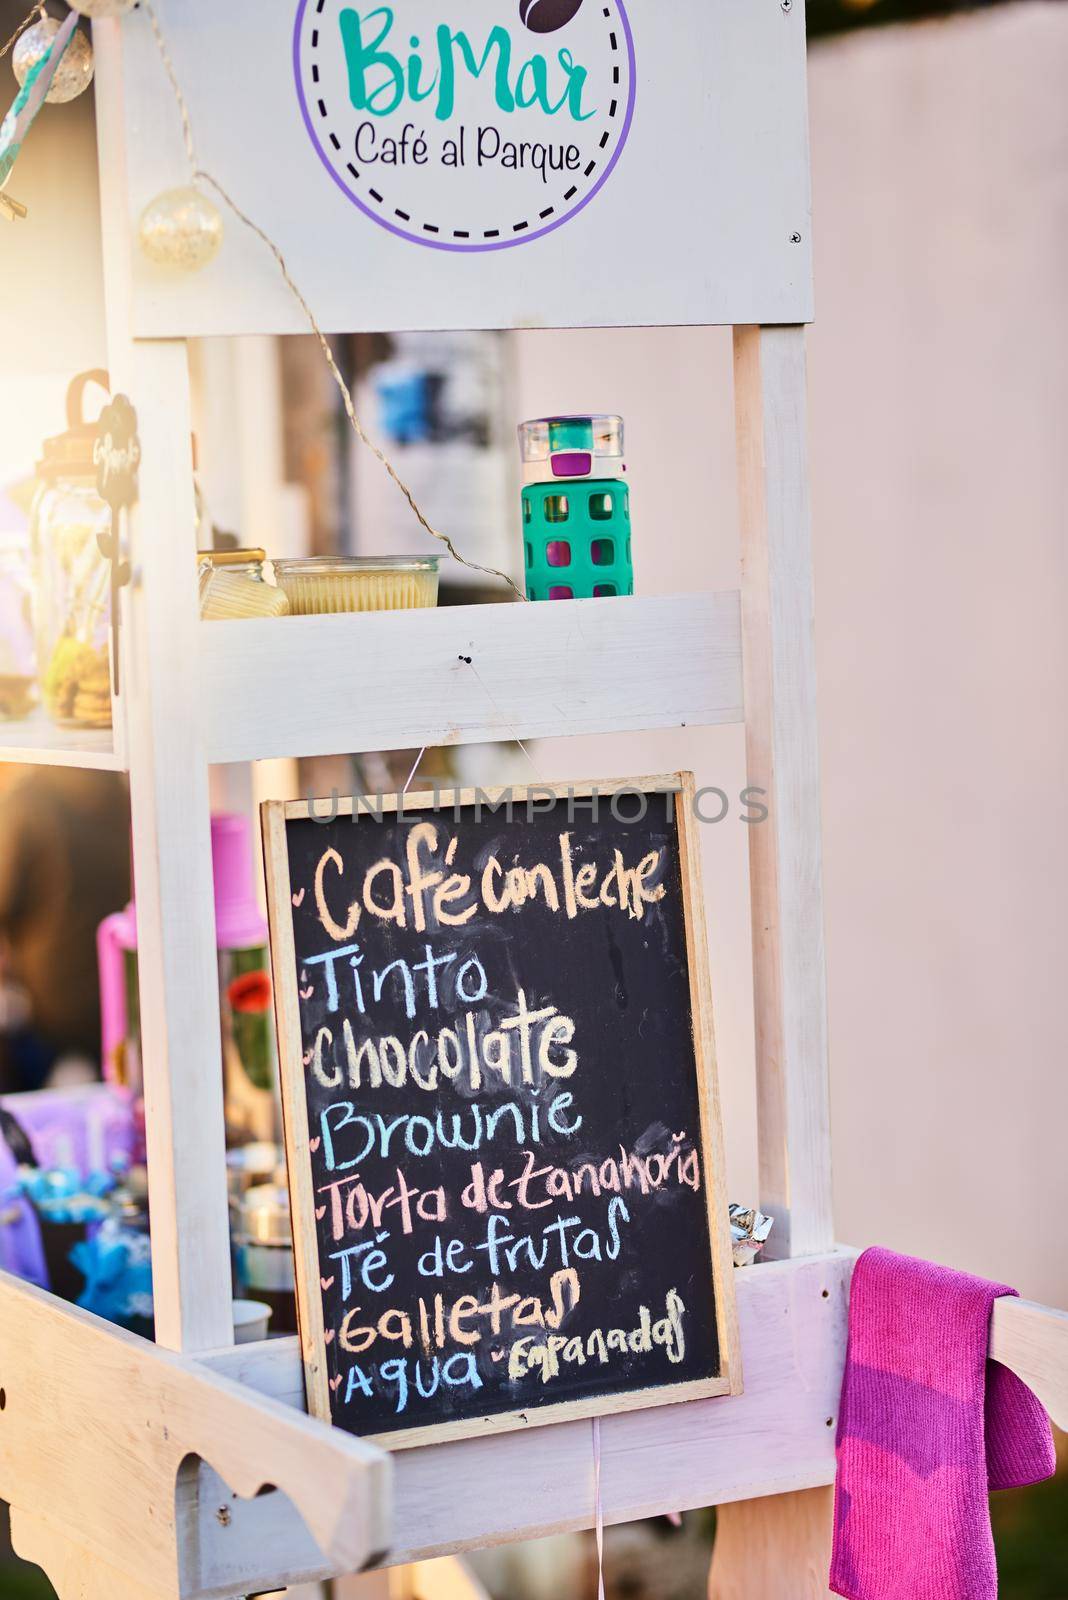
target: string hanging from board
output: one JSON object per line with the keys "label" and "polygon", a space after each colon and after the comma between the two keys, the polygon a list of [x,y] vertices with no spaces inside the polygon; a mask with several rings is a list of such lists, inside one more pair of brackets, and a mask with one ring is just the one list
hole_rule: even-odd
{"label": "string hanging from board", "polygon": [[0,61],[6,56],[23,32],[37,20],[45,18],[47,14],[43,3],[33,6],[6,41],[0,48]]}
{"label": "string hanging from board", "polygon": [[603,1506],[601,1487],[601,1441],[600,1418],[595,1416],[591,1422],[594,1473],[595,1527],[596,1546],[598,1566],[598,1591],[597,1600],[605,1600],[604,1573],[604,1529]]}
{"label": "string hanging from board", "polygon": [[[161,60],[177,104],[193,187],[192,196],[204,202],[205,198],[196,188],[197,184],[207,184],[241,223],[261,240],[274,257],[286,286],[295,299],[320,347],[332,378],[340,394],[348,421],[357,439],[375,456],[405,499],[423,529],[446,548],[450,556],[466,569],[502,580],[519,600],[526,601],[527,597],[509,575],[498,569],[471,561],[459,551],[450,536],[434,526],[419,506],[411,489],[402,479],[387,456],[366,432],[356,412],[351,392],[339,368],[329,343],[310,305],[289,271],[284,255],[276,243],[240,206],[216,177],[199,164],[188,105],[152,0],[142,0],[141,8],[147,15]],[[213,227],[208,213],[200,225],[213,235],[204,253],[207,260],[216,252],[222,231]],[[191,191],[172,191],[174,199],[178,194],[189,195]]]}
{"label": "string hanging from board", "polygon": [[513,740],[524,756],[540,781],[544,781],[531,753],[519,736],[515,728],[505,716],[495,697],[471,658],[465,656],[460,658],[473,673],[503,725],[511,734]]}

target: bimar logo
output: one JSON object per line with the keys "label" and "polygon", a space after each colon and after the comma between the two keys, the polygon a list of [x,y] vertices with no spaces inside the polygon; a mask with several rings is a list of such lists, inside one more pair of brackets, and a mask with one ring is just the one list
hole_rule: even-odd
{"label": "bimar logo", "polygon": [[294,35],[294,68],[303,117],[316,150],[335,183],[362,212],[393,233],[419,244],[460,252],[502,249],[540,238],[563,225],[587,206],[609,179],[625,147],[633,119],[635,92],[634,41],[623,0],[518,0],[506,21],[499,0],[397,0],[392,3],[353,5],[347,0],[300,0]]}

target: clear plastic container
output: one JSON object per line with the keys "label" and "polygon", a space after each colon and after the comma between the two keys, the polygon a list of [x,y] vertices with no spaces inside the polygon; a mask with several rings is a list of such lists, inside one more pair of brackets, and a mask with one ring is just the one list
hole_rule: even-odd
{"label": "clear plastic container", "polygon": [[34,625],[38,674],[45,706],[54,721],[63,727],[109,728],[112,721],[109,651],[110,599],[110,568],[98,541],[111,530],[111,510],[97,493],[93,449],[97,424],[84,422],[82,411],[83,392],[91,382],[106,388],[106,373],[82,373],[72,384],[67,395],[68,430],[46,441],[37,471],[38,487],[32,509],[31,534],[34,589]]}
{"label": "clear plastic container", "polygon": [[110,569],[97,544],[100,536],[110,533],[111,509],[97,496],[95,479],[67,479],[41,485],[34,504],[33,525],[35,588],[35,629],[39,675],[45,707],[58,726],[109,728],[112,721],[109,657]]}
{"label": "clear plastic container", "polygon": [[439,558],[432,557],[361,558],[314,557],[297,560],[274,561],[276,581],[288,596],[291,614],[307,615],[396,610],[434,607],[437,603]]}
{"label": "clear plastic container", "polygon": [[264,573],[265,552],[259,548],[246,550],[200,552],[198,557],[200,606],[201,617],[206,620],[226,620],[255,617],[273,617],[288,614],[290,607],[286,593],[266,581]]}

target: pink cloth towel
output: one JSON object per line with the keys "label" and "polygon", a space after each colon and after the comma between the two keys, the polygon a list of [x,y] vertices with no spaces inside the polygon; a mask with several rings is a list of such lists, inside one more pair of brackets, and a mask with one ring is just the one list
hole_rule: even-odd
{"label": "pink cloth towel", "polygon": [[987,1489],[1018,1487],[1052,1476],[1056,1466],[1050,1421],[1031,1391],[1006,1368],[987,1359],[992,1302],[1016,1290],[875,1247],[859,1257],[852,1281],[847,1358],[837,1436],[837,1467],[831,1589],[848,1600],[997,1600],[997,1575]]}

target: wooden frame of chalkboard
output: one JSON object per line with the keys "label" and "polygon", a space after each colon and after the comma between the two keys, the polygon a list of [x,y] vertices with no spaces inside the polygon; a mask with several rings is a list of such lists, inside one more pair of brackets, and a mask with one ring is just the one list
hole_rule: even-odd
{"label": "wooden frame of chalkboard", "polygon": [[[695,835],[694,780],[692,774],[516,787],[510,789],[441,791],[321,802],[266,802],[262,808],[274,989],[279,1039],[284,1127],[291,1197],[300,1337],[309,1411],[392,1449],[742,1392],[699,851]],[[443,1261],[440,1233],[436,1237],[437,1261],[432,1250],[419,1256],[419,1273],[437,1271],[441,1287],[418,1288],[417,1311],[393,1306],[380,1318],[376,1307],[357,1303],[382,1292],[395,1262],[374,1246],[385,1235],[389,1210],[400,1208],[410,1233],[413,1210],[425,1221],[444,1220],[432,1201],[424,1212],[425,1197],[447,1193],[443,1182],[438,1189],[412,1187],[407,1199],[402,1196],[406,1185],[387,1134],[393,1118],[377,1116],[378,1139],[386,1138],[385,1149],[376,1149],[381,1183],[375,1183],[372,1168],[365,1184],[359,1172],[329,1184],[316,1183],[312,1168],[314,1156],[329,1151],[326,1176],[356,1166],[364,1168],[368,1150],[346,1163],[338,1159],[335,1135],[354,1120],[365,1124],[365,1134],[373,1116],[355,1116],[353,1102],[334,1102],[319,1111],[319,1132],[312,1138],[308,1097],[322,1091],[346,1088],[340,1058],[347,1062],[349,1086],[411,1091],[401,1060],[405,1047],[393,1055],[393,1074],[383,1079],[379,1058],[358,1053],[365,1049],[365,1040],[356,1048],[353,1032],[346,1032],[342,1056],[333,1056],[333,1031],[322,1020],[329,1010],[341,1029],[340,982],[353,982],[363,1015],[364,991],[359,977],[337,976],[341,958],[356,972],[368,954],[351,941],[359,925],[358,901],[346,905],[343,850],[356,828],[386,844],[386,829],[422,825],[432,818],[451,818],[452,852],[443,843],[441,857],[450,870],[463,872],[463,855],[455,849],[472,843],[471,828],[484,831],[496,862],[502,836],[498,812],[505,806],[516,844],[530,843],[535,816],[548,819],[567,861],[561,865],[568,900],[563,921],[549,924],[549,933],[575,927],[575,902],[571,898],[578,883],[579,911],[588,910],[596,917],[613,907],[620,912],[616,931],[608,931],[609,959],[617,976],[614,995],[617,1011],[629,1002],[620,995],[643,979],[632,967],[637,954],[643,975],[662,981],[664,994],[644,993],[638,1036],[654,1010],[657,1057],[686,1063],[674,1084],[663,1078],[640,1085],[630,1080],[621,1090],[610,1084],[610,1104],[635,1096],[639,1121],[649,1114],[641,1094],[653,1094],[669,1117],[673,1089],[679,1094],[678,1107],[693,1109],[698,1133],[671,1131],[664,1122],[643,1131],[632,1126],[617,1140],[621,1160],[611,1158],[598,1167],[584,1158],[576,1173],[576,1195],[562,1164],[557,1168],[569,1208],[578,1209],[586,1172],[586,1195],[600,1172],[608,1193],[614,1182],[628,1196],[632,1185],[649,1201],[643,1217],[661,1209],[667,1219],[659,1237],[638,1233],[646,1242],[645,1256],[629,1264],[621,1259],[624,1224],[632,1224],[625,1200],[616,1187],[609,1205],[615,1205],[618,1228],[612,1223],[603,1238],[588,1227],[574,1237],[573,1265],[580,1241],[607,1270],[600,1276],[602,1295],[613,1308],[637,1278],[669,1274],[660,1284],[661,1300],[651,1310],[634,1297],[635,1312],[617,1314],[628,1325],[576,1335],[568,1318],[573,1318],[580,1294],[577,1275],[564,1268],[554,1273],[552,1301],[519,1291],[507,1298],[520,1302],[508,1333],[520,1333],[520,1313],[525,1305],[535,1333],[524,1333],[501,1355],[489,1350],[489,1332],[486,1333],[487,1351],[470,1355],[471,1331],[464,1332],[465,1321],[491,1317],[489,1304],[479,1305],[479,1294],[447,1302],[446,1268],[469,1272],[475,1251],[493,1249],[493,1241],[444,1247],[456,1251]],[[495,923],[493,933],[501,945],[517,948],[532,966],[538,954],[536,931],[545,931],[545,917],[560,910],[550,899],[556,892],[545,884],[548,867],[520,867],[518,850],[511,858],[521,876],[513,881],[502,863],[493,882],[503,896],[512,882],[526,886],[505,912],[512,919],[505,939]],[[394,969],[404,969],[400,991],[405,1001],[405,1017],[413,1022],[411,972],[424,971],[426,993],[439,1003],[437,975],[455,958],[433,950],[425,940],[426,962],[408,964],[395,958],[396,941],[387,941],[385,953],[392,959],[373,973],[369,963],[363,979],[373,981],[375,1000],[381,1002],[387,988],[385,976]],[[365,897],[380,901],[373,888],[367,888],[368,861],[395,887],[393,928],[398,913],[404,926],[404,909],[425,932],[440,929],[432,909],[430,922],[422,922],[424,891],[409,877],[405,886],[400,860],[388,868],[388,847],[366,858],[363,867]],[[478,1385],[455,1415],[430,1413],[429,1421],[412,1425],[403,1415],[409,1397],[427,1398],[423,1385],[447,1395],[449,1361],[459,1362],[471,1385]],[[589,861],[573,875],[571,833],[559,834],[557,808],[567,801],[571,818],[582,807],[600,820],[584,820],[585,842],[574,841],[578,856],[604,834],[608,860],[613,863],[604,873],[596,901],[585,892],[594,890],[596,865]],[[579,1053],[566,1048],[574,1036],[572,1019],[556,1013],[554,1006],[531,1015],[552,1014],[557,1020],[542,1025],[551,1042],[537,1045],[540,1067],[561,1075],[553,1080],[559,1086]],[[639,801],[643,819],[652,807],[654,834],[666,843],[653,852],[630,851],[642,859],[628,864],[617,844],[623,831],[646,826],[634,816],[628,822],[622,812]],[[304,823],[318,831],[311,835],[319,856],[313,886],[304,876],[294,891],[289,830]],[[530,1384],[513,1400],[507,1392],[512,1388],[515,1352],[521,1350],[519,1382],[534,1373],[547,1391],[551,1381],[576,1390],[572,1398],[531,1398]],[[455,983],[463,1002],[487,997],[485,970],[468,959]],[[492,1189],[490,1198],[469,1196],[464,1188],[464,1205],[489,1218],[504,1202],[501,1190],[517,1189],[525,1204],[530,1190],[520,1188],[521,1178]],[[379,1346],[400,1353],[388,1361],[350,1361],[344,1396],[339,1348],[344,1344],[350,1355]],[[487,1355],[495,1362],[507,1360],[508,1388],[498,1392],[490,1410],[490,1397],[478,1396],[486,1381],[496,1375]],[[337,944],[337,950],[308,957],[305,947],[308,928],[315,923]],[[572,1094],[557,1094],[544,1118],[558,1134],[571,1133],[568,1109],[553,1123],[557,1107],[575,1103]],[[336,1299],[341,1276],[346,1311],[342,1326],[327,1326],[324,1297],[333,1291]],[[324,1254],[324,1245],[363,1231],[370,1217],[369,1238],[357,1248]],[[598,1373],[612,1373],[613,1356],[620,1355],[620,1372],[593,1389],[582,1383],[587,1358]],[[626,1058],[627,1031],[617,1032],[614,1041],[602,1027],[602,1037],[609,1041],[600,1055],[604,1067],[609,1047],[618,1051],[616,1062]],[[689,1268],[685,1306],[673,1285],[663,1297],[663,1283]],[[441,902],[459,908],[457,885],[439,877]],[[686,1358],[682,1315],[686,1314],[699,1330]],[[464,1155],[464,1175],[470,1175],[472,1191],[484,1165]],[[648,957],[654,927],[664,964],[657,971]],[[452,1355],[441,1367],[434,1350],[443,1351],[451,1334],[460,1332]],[[632,1382],[627,1377],[630,1367],[653,1366],[655,1376]],[[559,1247],[567,1258],[564,1227],[590,1221],[586,1214],[559,1225]],[[492,1334],[505,1332],[506,1310],[492,1313]],[[417,1349],[410,1361],[428,1363],[422,1376],[409,1372],[408,1350]],[[360,1426],[360,1401],[367,1400],[374,1420]],[[622,951],[620,940],[632,939],[647,913],[640,941]],[[326,905],[326,870],[337,901],[329,910]],[[540,1269],[546,1262],[528,1249],[528,1263]],[[357,1412],[352,1413],[353,1369],[357,1375]],[[552,947],[567,956],[566,940],[551,938]],[[682,1368],[676,1382],[661,1357]],[[319,975],[326,976],[326,999],[316,993]],[[518,988],[519,1010],[528,1008],[523,985]],[[485,1088],[491,1063],[487,1054],[481,1068]],[[504,1028],[517,1024],[511,1017],[490,1038],[502,1038]],[[638,1048],[637,1064],[646,1068],[649,1058]],[[525,930],[517,919],[526,910],[531,926]],[[578,1375],[567,1374],[567,1361],[577,1361]],[[530,1000],[537,1006],[548,996],[540,990]],[[356,1313],[360,1324],[353,1334],[348,1319]],[[473,1378],[479,1363],[486,1369],[481,1380]],[[678,888],[677,906],[668,891],[672,884]],[[635,1148],[628,1153],[623,1138],[635,1140]],[[547,1080],[529,1090],[536,1098]],[[534,1053],[523,1044],[525,1065]],[[430,1125],[428,1118],[398,1119]],[[671,1192],[668,1174],[674,1171],[676,1188]],[[347,919],[343,927],[332,914],[336,911]],[[395,1171],[395,1185],[381,1187]],[[344,1105],[340,1120],[329,1115]],[[347,1210],[348,1197],[358,1195],[353,1207]],[[516,1149],[528,1157],[528,1167],[534,1166],[531,1153]],[[657,1152],[653,1147],[660,1139],[667,1147]],[[618,1269],[607,1269],[608,1261],[619,1261]],[[473,1058],[476,1034],[469,1035]],[[549,1329],[567,1329],[568,1338]],[[597,1045],[591,1052],[587,1041],[586,1054],[597,1056]],[[457,1192],[450,1188],[450,1201],[456,1203]],[[434,907],[426,879],[426,897]],[[613,820],[602,820],[607,807]],[[520,1030],[528,1042],[533,1032]],[[468,972],[465,992],[460,980]],[[479,1034],[479,1051],[487,1050]],[[490,813],[489,822],[483,819],[483,808]],[[473,1145],[460,1142],[464,1153]],[[415,913],[415,897],[419,899],[419,915]],[[511,1258],[511,1270],[516,1270],[516,1257]]]}

